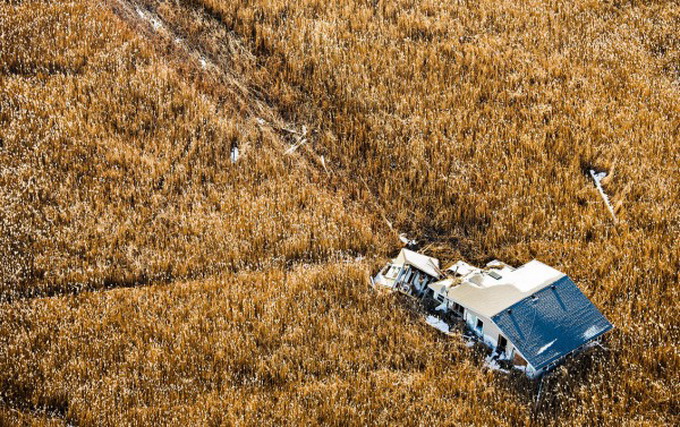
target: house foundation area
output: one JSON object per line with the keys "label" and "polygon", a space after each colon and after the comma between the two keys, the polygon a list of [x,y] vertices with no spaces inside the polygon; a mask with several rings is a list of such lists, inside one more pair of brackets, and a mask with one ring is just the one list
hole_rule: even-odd
{"label": "house foundation area", "polygon": [[614,327],[610,323],[567,275],[537,260],[533,260],[517,268],[497,260],[492,261],[483,268],[473,266],[463,261],[458,261],[444,270],[440,269],[439,260],[408,249],[403,250],[371,279],[373,286],[398,291],[419,299],[432,314],[426,318],[427,323],[445,333],[455,326],[463,326],[466,335],[482,342],[493,351],[486,361],[489,367],[502,370],[506,367],[520,369],[531,378],[536,378],[560,364],[568,356],[584,348]]}

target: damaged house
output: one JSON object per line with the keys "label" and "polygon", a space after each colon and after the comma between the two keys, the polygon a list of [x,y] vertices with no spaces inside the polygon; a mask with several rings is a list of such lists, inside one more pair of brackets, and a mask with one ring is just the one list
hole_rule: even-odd
{"label": "damaged house", "polygon": [[447,269],[447,278],[429,283],[421,295],[432,298],[441,304],[439,309],[446,309],[462,320],[474,334],[494,351],[494,358],[505,361],[526,372],[528,376],[535,377],[551,369],[566,357],[613,328],[609,322],[579,289],[567,275],[534,259],[517,269],[496,260],[488,264],[486,269],[480,269],[460,261]]}
{"label": "damaged house", "polygon": [[445,277],[439,268],[439,260],[407,249],[402,249],[398,256],[389,263],[372,279],[375,284],[379,284],[412,295],[421,296],[428,290],[427,286],[431,283]]}

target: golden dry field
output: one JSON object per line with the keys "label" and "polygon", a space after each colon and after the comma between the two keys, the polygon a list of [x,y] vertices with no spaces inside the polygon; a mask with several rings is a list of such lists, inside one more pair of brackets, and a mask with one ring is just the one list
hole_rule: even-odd
{"label": "golden dry field", "polygon": [[[680,421],[680,7],[677,1],[394,1],[56,0],[17,0],[0,4],[0,425],[367,425],[678,425]],[[535,258],[566,272],[616,327],[602,344],[571,359],[544,379],[542,389],[517,371],[507,376],[484,367],[484,351],[426,326],[420,308],[407,298],[372,291],[367,277],[399,250],[399,231],[418,239],[424,251],[447,262],[462,258],[477,264],[496,258],[518,265]],[[590,168],[609,172],[602,184],[615,207],[614,221],[587,173]]]}

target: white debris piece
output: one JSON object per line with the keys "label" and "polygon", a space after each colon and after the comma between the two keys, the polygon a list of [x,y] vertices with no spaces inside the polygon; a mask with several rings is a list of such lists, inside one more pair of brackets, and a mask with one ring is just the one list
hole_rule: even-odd
{"label": "white debris piece", "polygon": [[201,57],[199,61],[201,65],[201,66],[204,70],[207,66],[207,60],[206,62],[205,58]]}
{"label": "white debris piece", "polygon": [[151,16],[150,21],[154,30],[157,30],[162,27],[162,23],[158,20],[152,17]]}
{"label": "white debris piece", "polygon": [[498,362],[493,356],[492,354],[485,359],[485,366],[490,369],[496,371],[501,372],[506,374],[509,373],[509,370],[501,368]]}
{"label": "white debris piece", "polygon": [[604,191],[601,182],[607,175],[606,171],[597,173],[592,169],[589,170],[590,174],[594,182],[596,187],[607,207],[615,222],[616,218],[614,211],[613,206],[612,206],[608,196]]}
{"label": "white debris piece", "polygon": [[590,171],[591,175],[595,181],[595,182],[600,183],[607,175],[607,173],[603,171],[604,172],[595,173],[594,170],[591,169]]}
{"label": "white debris piece", "polygon": [[288,155],[295,151],[298,147],[297,143],[296,145],[291,146],[286,150],[284,154]]}
{"label": "white debris piece", "polygon": [[522,372],[526,374],[528,366],[524,365],[513,365],[513,368]]}
{"label": "white debris piece", "polygon": [[610,349],[607,347],[602,345],[599,341],[600,340],[595,340],[591,341],[584,346],[585,349],[591,349],[595,347],[598,347],[603,350],[607,351]]}
{"label": "white debris piece", "polygon": [[428,324],[445,333],[449,333],[449,325],[445,322],[438,318],[434,316],[431,315],[427,317],[426,321]]}
{"label": "white debris piece", "polygon": [[230,157],[232,162],[232,163],[236,163],[238,161],[239,157],[239,151],[238,146],[234,145],[232,148]]}
{"label": "white debris piece", "polygon": [[479,272],[479,269],[468,264],[461,260],[460,260],[446,270],[460,276],[465,276],[473,272]]}
{"label": "white debris piece", "polygon": [[143,11],[141,8],[137,7],[136,10],[139,17],[145,20],[150,23],[154,30],[158,30],[163,27],[163,25],[161,21],[150,13]]}
{"label": "white debris piece", "polygon": [[417,241],[413,239],[409,239],[405,233],[402,233],[398,235],[401,242],[408,246],[413,246],[417,245]]}
{"label": "white debris piece", "polygon": [[538,350],[537,355],[540,354],[541,354],[553,345],[556,341],[556,339],[543,346]]}
{"label": "white debris piece", "polygon": [[328,168],[327,168],[324,156],[322,154],[320,157],[320,161],[326,173],[329,174]]}
{"label": "white debris piece", "polygon": [[284,154],[288,155],[292,153],[298,149],[301,146],[307,142],[307,138],[303,138],[296,144],[287,149]]}

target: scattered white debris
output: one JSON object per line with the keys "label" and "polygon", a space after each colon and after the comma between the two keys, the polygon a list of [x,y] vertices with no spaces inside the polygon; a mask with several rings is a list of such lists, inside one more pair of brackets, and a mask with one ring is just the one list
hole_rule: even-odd
{"label": "scattered white debris", "polygon": [[475,347],[474,346],[476,341],[474,339],[470,339],[465,341],[465,346],[469,348]]}
{"label": "scattered white debris", "polygon": [[537,355],[540,354],[541,354],[553,345],[556,341],[556,339],[543,346],[538,350]]}
{"label": "scattered white debris", "polygon": [[497,354],[496,356],[497,360],[502,361],[509,361],[510,359],[510,357],[503,352],[504,353]]}
{"label": "scattered white debris", "polygon": [[263,119],[259,117],[257,119],[256,117],[256,121],[259,125],[263,125],[266,124],[266,121]]}
{"label": "scattered white debris", "polygon": [[285,154],[290,154],[295,151],[301,146],[308,142],[306,137],[307,133],[307,128],[304,124],[302,127],[302,133],[298,133],[297,131],[286,128],[282,128],[280,129],[290,133],[294,135],[299,135],[296,138],[296,143],[286,150]]}
{"label": "scattered white debris", "polygon": [[138,13],[139,17],[150,23],[153,29],[157,31],[158,30],[162,28],[163,28],[163,24],[160,19],[154,16],[150,13],[145,11],[138,7],[136,7],[137,15]]}
{"label": "scattered white debris", "polygon": [[465,276],[473,272],[478,272],[481,270],[472,266],[461,260],[458,261],[446,270],[450,272],[461,276]]}
{"label": "scattered white debris", "polygon": [[207,65],[207,62],[205,58],[201,57],[199,61],[201,65],[202,68],[205,69]]}
{"label": "scattered white debris", "polygon": [[431,315],[427,317],[426,321],[428,324],[445,333],[449,333],[449,325],[445,322],[438,318],[434,316]]}
{"label": "scattered white debris", "polygon": [[509,373],[509,370],[501,368],[499,364],[497,359],[492,356],[494,356],[493,354],[488,356],[485,360],[485,366],[490,369],[492,370],[501,372],[506,374]]}
{"label": "scattered white debris", "polygon": [[405,233],[402,233],[398,235],[401,242],[408,246],[413,246],[417,245],[417,241],[413,239],[409,239],[406,235]]}
{"label": "scattered white debris", "polygon": [[238,161],[239,157],[239,151],[238,146],[234,145],[232,148],[230,157],[232,162],[232,163],[236,163]]}
{"label": "scattered white debris", "polygon": [[158,20],[152,17],[151,19],[150,17],[150,21],[154,30],[157,30],[161,28],[162,27],[162,23]]}
{"label": "scattered white debris", "polygon": [[594,182],[596,187],[607,207],[615,222],[616,222],[616,218],[613,207],[608,196],[604,191],[601,182],[607,175],[606,171],[597,173],[592,169],[589,170],[590,174]]}
{"label": "scattered white debris", "polygon": [[442,303],[434,309],[436,310],[434,311],[441,311],[445,313],[449,310],[448,309],[446,302]]}
{"label": "scattered white debris", "polygon": [[528,366],[526,365],[513,365],[513,368],[522,372],[526,374]]}
{"label": "scattered white debris", "polygon": [[595,340],[588,343],[583,347],[586,349],[590,349],[596,347],[598,347],[608,352],[609,348],[602,345],[598,340]]}
{"label": "scattered white debris", "polygon": [[175,43],[178,44],[182,44],[183,40],[180,37],[176,37],[174,40]]}
{"label": "scattered white debris", "polygon": [[292,153],[298,149],[301,146],[307,142],[307,140],[308,139],[304,138],[297,143],[289,148],[285,151],[285,154],[288,155]]}

